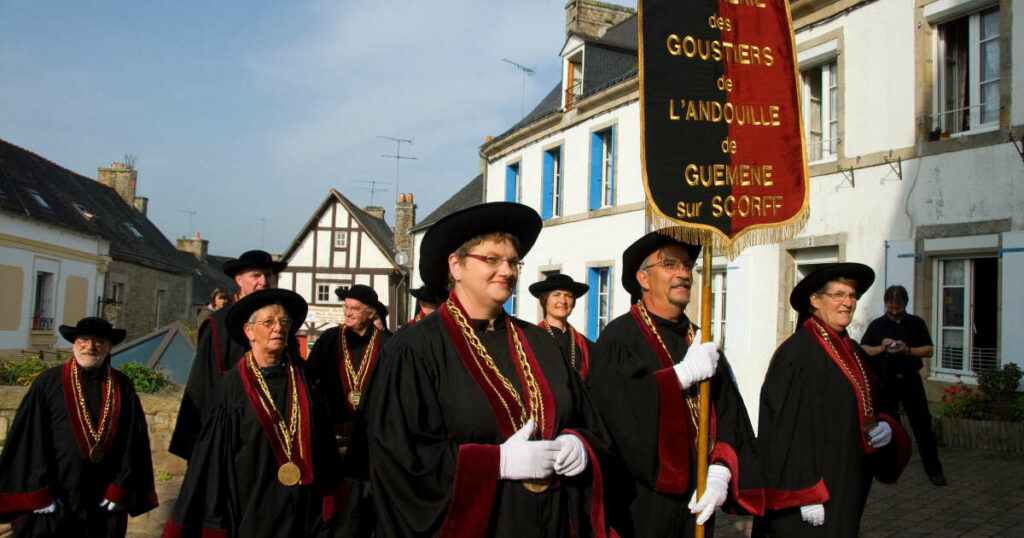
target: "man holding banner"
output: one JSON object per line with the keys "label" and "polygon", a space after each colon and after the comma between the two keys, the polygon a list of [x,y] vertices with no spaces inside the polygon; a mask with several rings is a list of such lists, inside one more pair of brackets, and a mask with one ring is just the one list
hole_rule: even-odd
{"label": "man holding banner", "polygon": [[[587,383],[595,404],[603,417],[622,458],[627,475],[608,494],[618,496],[608,506],[622,507],[618,513],[610,511],[611,525],[624,537],[669,536],[694,536],[696,526],[708,522],[716,509],[729,501],[729,508],[759,514],[763,509],[763,492],[755,487],[761,479],[753,449],[754,437],[744,404],[729,373],[729,367],[713,342],[700,344],[699,331],[683,312],[690,300],[691,269],[701,246],[680,242],[664,232],[651,232],[630,245],[623,254],[622,284],[636,300],[629,312],[608,323],[597,342]],[[697,384],[710,379],[714,416],[712,432],[715,447],[711,450],[706,492],[698,498],[696,494],[697,472]]]}

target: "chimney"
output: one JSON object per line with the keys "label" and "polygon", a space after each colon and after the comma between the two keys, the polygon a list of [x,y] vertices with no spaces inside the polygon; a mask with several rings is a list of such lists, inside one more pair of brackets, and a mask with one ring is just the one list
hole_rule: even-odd
{"label": "chimney", "polygon": [[409,228],[415,225],[415,207],[412,193],[400,193],[395,209],[394,246],[396,253],[403,252],[407,255],[407,264],[411,263],[412,245],[412,237],[409,233]]}
{"label": "chimney", "polygon": [[148,197],[136,197],[134,201],[134,206],[143,216],[147,215],[148,205]]}
{"label": "chimney", "polygon": [[195,237],[191,238],[184,237],[177,239],[177,249],[181,251],[192,253],[200,262],[205,262],[207,257],[208,241],[200,238],[199,232],[196,232]]}
{"label": "chimney", "polygon": [[385,209],[380,206],[367,206],[363,208],[365,212],[377,219],[384,220],[385,213]]}
{"label": "chimney", "polygon": [[[127,167],[122,162],[114,162],[108,167],[99,167],[98,172],[97,181],[102,184],[114,189],[121,198],[130,206],[137,208],[135,195],[137,179],[137,171]],[[141,205],[144,207],[147,205],[144,201]]]}
{"label": "chimney", "polygon": [[567,37],[571,32],[580,33],[597,38],[602,37],[607,30],[635,14],[635,10],[626,7],[589,0],[570,0],[565,4],[566,16],[566,33]]}

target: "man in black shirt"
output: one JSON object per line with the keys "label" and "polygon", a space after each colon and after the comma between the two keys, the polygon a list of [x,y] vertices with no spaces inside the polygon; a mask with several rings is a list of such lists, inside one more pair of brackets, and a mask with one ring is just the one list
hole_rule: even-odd
{"label": "man in black shirt", "polygon": [[881,411],[897,417],[901,401],[906,410],[926,472],[934,486],[944,486],[948,484],[938,457],[935,436],[931,426],[931,418],[923,385],[919,372],[923,365],[922,359],[933,356],[933,343],[924,320],[905,311],[909,296],[903,286],[896,285],[888,287],[883,295],[887,314],[872,321],[861,340],[862,348],[876,360],[883,378],[884,388],[881,398]]}

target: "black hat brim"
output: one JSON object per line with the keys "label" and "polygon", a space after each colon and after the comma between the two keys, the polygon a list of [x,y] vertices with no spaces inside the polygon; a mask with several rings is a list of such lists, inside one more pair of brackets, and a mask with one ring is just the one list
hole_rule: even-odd
{"label": "black hat brim", "polygon": [[676,239],[661,230],[648,233],[627,247],[623,254],[623,269],[620,282],[633,298],[641,297],[643,291],[636,278],[636,274],[646,258],[659,249],[671,245],[678,245],[684,248],[690,257],[691,261],[695,262],[701,251],[701,245],[687,243]]}
{"label": "black hat brim", "polygon": [[351,286],[347,289],[337,288],[335,292],[339,300],[343,300],[351,298],[371,307],[375,307],[379,300],[378,295],[371,287],[360,284]]}
{"label": "black hat brim", "polygon": [[447,300],[448,292],[440,290],[425,285],[421,287],[411,290],[409,294],[421,302],[427,302],[438,305]]}
{"label": "black hat brim", "polygon": [[495,232],[505,232],[516,237],[520,244],[517,253],[520,258],[524,258],[533,246],[542,228],[542,220],[535,210],[522,204],[507,202],[493,202],[478,205],[455,212],[441,219],[430,227],[421,242],[419,268],[422,281],[428,285],[442,289],[447,289],[448,277],[448,257],[467,241],[480,235]]}
{"label": "black hat brim", "polygon": [[250,343],[244,331],[244,326],[254,312],[270,304],[281,304],[288,315],[293,321],[289,331],[289,336],[295,335],[305,320],[308,306],[305,300],[295,292],[284,289],[270,289],[254,292],[244,297],[231,306],[227,314],[227,327],[230,337],[236,342],[247,348]]}
{"label": "black hat brim", "polygon": [[226,275],[233,278],[237,274],[242,271],[249,268],[263,268],[270,269],[274,274],[278,274],[287,267],[287,263],[282,261],[276,261],[265,251],[248,251],[244,253],[237,259],[228,260],[222,264],[222,269]]}
{"label": "black hat brim", "polygon": [[531,284],[528,289],[533,296],[539,298],[545,292],[556,290],[563,290],[571,292],[575,298],[580,298],[590,289],[589,285],[574,281],[570,278],[566,280],[553,280],[549,277],[548,279]]}
{"label": "black hat brim", "polygon": [[61,325],[57,328],[63,338],[72,343],[80,336],[84,335],[105,337],[110,340],[111,347],[115,346],[123,341],[126,336],[126,330],[113,328],[105,319],[93,317],[87,317],[79,321],[76,326]]}
{"label": "black hat brim", "polygon": [[856,281],[856,291],[858,295],[863,295],[875,281],[875,272],[868,266],[860,263],[850,262],[843,262],[824,265],[816,269],[797,283],[790,295],[790,305],[803,316],[810,314],[810,296],[830,282],[839,278],[848,278]]}

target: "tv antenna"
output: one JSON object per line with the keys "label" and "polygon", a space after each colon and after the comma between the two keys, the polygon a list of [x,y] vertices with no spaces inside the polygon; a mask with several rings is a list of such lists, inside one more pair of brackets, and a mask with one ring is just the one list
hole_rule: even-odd
{"label": "tv antenna", "polygon": [[188,234],[184,237],[192,237],[192,217],[198,213],[195,211],[184,209],[179,209],[175,211],[183,213],[187,215],[188,229]]}
{"label": "tv antenna", "polygon": [[372,180],[350,180],[350,182],[359,183],[367,185],[363,187],[359,187],[361,190],[370,191],[370,198],[369,205],[373,206],[373,197],[376,192],[382,192],[386,191],[388,187],[384,186],[378,187],[378,185],[382,185],[383,182]]}
{"label": "tv antenna", "polygon": [[502,61],[509,63],[522,72],[521,117],[525,117],[525,80],[528,75],[531,76],[535,73],[535,69],[523,65],[508,59],[502,57]]}
{"label": "tv antenna", "polygon": [[261,250],[265,250],[264,244],[265,232],[265,226],[267,222],[271,222],[273,219],[259,218],[255,218],[253,219],[261,221],[261,231],[260,246]]}
{"label": "tv antenna", "polygon": [[404,142],[412,146],[413,140],[387,136],[377,135],[377,138],[396,142],[396,153],[393,155],[382,154],[381,156],[387,158],[394,158],[396,162],[396,175],[395,184],[396,186],[395,203],[398,204],[400,169],[400,163],[402,159],[411,160],[417,160],[417,157],[401,156],[401,146]]}

